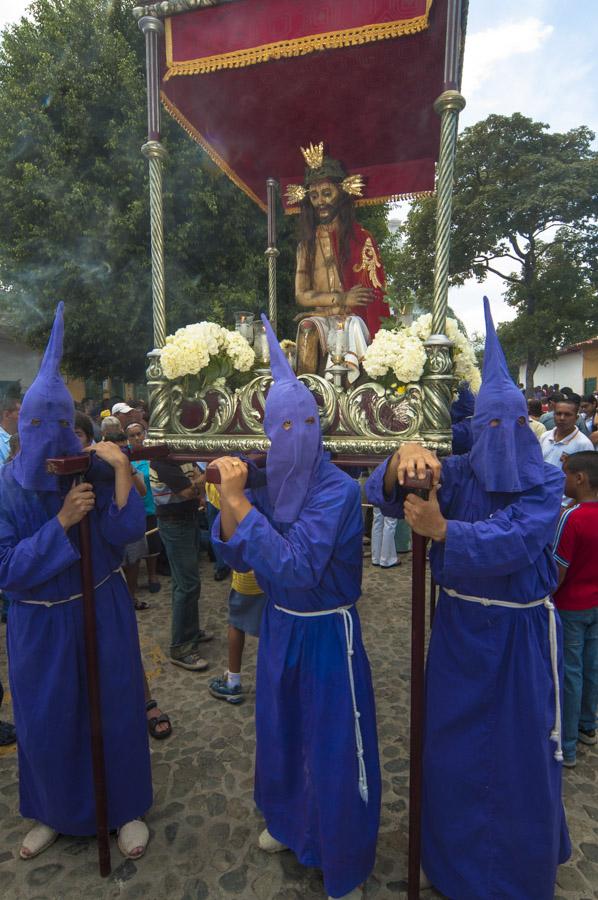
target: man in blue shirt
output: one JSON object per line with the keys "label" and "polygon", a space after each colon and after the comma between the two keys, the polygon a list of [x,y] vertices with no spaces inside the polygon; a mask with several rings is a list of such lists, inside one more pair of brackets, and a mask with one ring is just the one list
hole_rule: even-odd
{"label": "man in blue shirt", "polygon": [[544,461],[561,468],[563,457],[578,452],[586,450],[593,450],[593,445],[589,438],[581,432],[576,424],[577,412],[577,404],[574,398],[565,398],[555,403],[554,410],[555,427],[547,431],[539,438]]}

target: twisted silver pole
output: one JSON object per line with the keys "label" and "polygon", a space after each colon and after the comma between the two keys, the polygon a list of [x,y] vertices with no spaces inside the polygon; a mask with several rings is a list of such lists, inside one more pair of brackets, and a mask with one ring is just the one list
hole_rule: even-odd
{"label": "twisted silver pole", "polygon": [[276,216],[276,193],[278,186],[277,181],[273,178],[267,178],[267,222],[268,246],[265,252],[268,264],[268,317],[274,331],[277,332],[277,288],[276,277],[277,259],[279,252],[276,246],[277,239]]}
{"label": "twisted silver pole", "polygon": [[276,280],[277,258],[279,255],[279,250],[275,247],[268,247],[265,253],[268,264],[268,317],[274,331],[276,332],[277,328],[277,285]]}
{"label": "twisted silver pole", "polygon": [[159,141],[147,141],[142,148],[142,152],[149,160],[150,198],[151,246],[153,315],[154,347],[159,348],[164,346],[166,338],[166,310],[164,258],[163,208],[162,180],[163,170],[163,162],[167,155],[165,148]]}
{"label": "twisted silver pole", "polygon": [[434,104],[435,111],[441,116],[441,127],[440,150],[438,167],[435,254],[434,287],[432,334],[444,334],[448,304],[448,281],[452,201],[458,122],[459,112],[465,107],[465,98],[456,90],[448,90],[443,92]]}
{"label": "twisted silver pole", "polygon": [[164,32],[164,25],[156,16],[148,15],[140,18],[138,24],[145,37],[148,126],[148,139],[141,149],[149,164],[151,239],[152,285],[154,348],[164,347],[166,336],[166,315],[162,184],[163,178],[163,164],[167,153],[160,141],[160,108],[159,85],[160,78],[159,65],[159,42]]}

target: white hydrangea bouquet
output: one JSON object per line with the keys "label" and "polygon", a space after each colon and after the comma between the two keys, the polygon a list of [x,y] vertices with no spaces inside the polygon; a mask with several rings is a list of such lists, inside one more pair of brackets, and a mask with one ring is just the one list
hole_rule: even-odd
{"label": "white hydrangea bouquet", "polygon": [[[363,365],[367,375],[400,393],[404,392],[404,385],[419,381],[423,373],[426,360],[425,341],[430,337],[432,328],[432,314],[426,314],[419,317],[409,326],[398,326],[389,330],[385,329],[378,331],[364,356]],[[446,335],[453,343],[454,372],[456,379],[468,381],[474,393],[479,390],[481,379],[474,353],[467,338],[461,331],[456,320],[449,317],[446,322]]]}
{"label": "white hydrangea bouquet", "polygon": [[210,385],[223,383],[238,374],[245,375],[251,372],[255,361],[255,354],[249,343],[239,332],[229,330],[215,323],[204,321],[178,329],[174,334],[166,337],[166,343],[160,354],[163,373],[170,380],[182,378],[185,384],[185,394],[190,395]]}

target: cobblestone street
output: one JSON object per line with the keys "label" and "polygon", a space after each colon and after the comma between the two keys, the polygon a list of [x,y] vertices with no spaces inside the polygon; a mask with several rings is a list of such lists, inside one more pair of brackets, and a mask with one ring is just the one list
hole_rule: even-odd
{"label": "cobblestone street", "polygon": [[[254,677],[256,641],[248,637],[244,663],[244,687],[250,691],[246,702],[236,708],[212,698],[207,691],[208,679],[224,670],[226,657],[226,609],[229,581],[214,583],[211,565],[203,559],[202,626],[216,633],[214,641],[204,647],[211,669],[206,673],[191,673],[172,666],[166,659],[169,627],[169,581],[163,577],[159,595],[140,594],[152,607],[138,614],[144,661],[155,698],[172,719],[174,734],[165,742],[151,741],[155,798],[146,820],[152,834],[146,856],[136,863],[122,858],[112,837],[111,844],[113,873],[106,881],[98,878],[96,841],[63,836],[39,858],[25,863],[18,858],[18,848],[28,826],[18,815],[16,751],[9,747],[0,752],[0,894],[4,900],[92,900],[121,897],[130,900],[194,900],[236,898],[247,900],[320,900],[325,897],[320,873],[300,866],[289,851],[272,857],[256,849],[256,839],[264,824],[253,805]],[[410,555],[400,567],[384,573],[364,561],[364,593],[359,605],[376,690],[383,787],[383,806],[376,867],[365,891],[366,900],[388,900],[406,896],[408,751]],[[557,900],[589,900],[598,896],[598,777],[596,748],[579,746],[577,769],[565,771],[565,800],[573,845],[572,860],[560,869],[556,894]],[[4,625],[1,634],[0,675],[7,688]],[[12,720],[9,691],[0,717]],[[439,896],[427,891],[422,897]]]}

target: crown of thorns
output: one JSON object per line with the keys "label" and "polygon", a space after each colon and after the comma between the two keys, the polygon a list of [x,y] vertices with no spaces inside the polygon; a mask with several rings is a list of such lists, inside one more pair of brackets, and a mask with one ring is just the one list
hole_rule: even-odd
{"label": "crown of thorns", "polygon": [[307,195],[308,189],[314,183],[325,180],[330,180],[339,183],[342,190],[352,196],[359,197],[363,196],[363,178],[360,174],[347,175],[341,163],[333,158],[324,155],[324,142],[315,145],[311,143],[307,148],[300,148],[307,165],[305,172],[304,185],[288,184],[285,194],[288,205],[295,205],[303,201]]}

